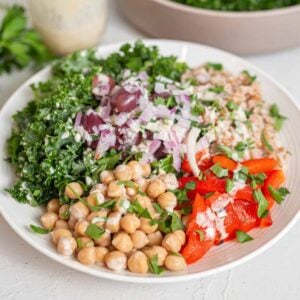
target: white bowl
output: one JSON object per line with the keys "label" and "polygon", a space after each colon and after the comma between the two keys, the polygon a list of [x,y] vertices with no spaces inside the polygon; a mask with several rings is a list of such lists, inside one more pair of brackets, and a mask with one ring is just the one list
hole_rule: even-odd
{"label": "white bowl", "polygon": [[[127,272],[113,272],[98,266],[85,266],[71,258],[67,258],[59,255],[51,244],[49,236],[40,236],[33,233],[29,230],[28,224],[37,224],[43,208],[33,208],[28,205],[21,204],[11,198],[9,194],[4,191],[5,188],[11,186],[15,179],[14,172],[9,164],[3,160],[6,158],[5,144],[7,139],[10,135],[12,123],[11,116],[18,110],[22,109],[31,98],[30,84],[46,79],[50,74],[50,67],[45,68],[22,85],[10,98],[6,103],[0,113],[0,122],[1,126],[0,137],[0,211],[8,223],[15,231],[21,237],[36,249],[54,260],[74,269],[96,276],[114,280],[141,283],[156,283],[181,281],[203,277],[231,268],[254,257],[271,246],[290,229],[297,219],[300,209],[300,202],[298,198],[300,194],[300,187],[298,180],[300,173],[300,141],[298,137],[298,131],[300,127],[300,112],[299,107],[294,99],[285,89],[263,72],[242,59],[225,52],[205,46],[185,42],[165,40],[145,40],[146,45],[157,45],[163,54],[173,54],[186,61],[191,66],[196,66],[208,61],[222,63],[228,71],[236,73],[246,69],[257,75],[262,85],[263,95],[268,101],[275,102],[279,105],[281,112],[289,118],[284,127],[282,134],[284,145],[292,152],[291,161],[287,173],[287,186],[292,193],[281,206],[276,206],[272,212],[274,223],[271,227],[264,229],[255,229],[251,233],[255,240],[245,244],[240,244],[234,241],[225,243],[212,249],[202,260],[190,266],[183,272],[165,272],[162,276],[144,275],[139,275]],[[99,47],[99,54],[105,56],[118,49],[121,44]]]}

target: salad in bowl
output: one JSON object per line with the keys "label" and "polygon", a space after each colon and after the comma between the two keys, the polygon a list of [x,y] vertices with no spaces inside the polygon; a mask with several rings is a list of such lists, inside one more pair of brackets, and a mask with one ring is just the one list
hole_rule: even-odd
{"label": "salad in bowl", "polygon": [[285,173],[289,152],[283,147],[278,134],[286,118],[281,114],[277,105],[265,103],[256,76],[245,69],[235,75],[225,70],[223,64],[209,61],[193,69],[175,56],[163,56],[155,46],[147,46],[139,41],[134,44],[127,44],[105,58],[98,58],[94,50],[75,53],[54,63],[51,77],[45,82],[40,82],[32,86],[34,98],[26,107],[14,115],[14,125],[11,136],[7,142],[9,161],[15,169],[18,179],[7,191],[19,202],[45,207],[39,224],[28,224],[34,233],[49,234],[49,240],[61,255],[74,257],[82,264],[103,267],[119,272],[125,270],[135,273],[147,273],[160,274],[166,270],[178,272],[199,261],[211,249],[228,242],[243,243],[252,241],[251,230],[259,227],[264,228],[272,225],[272,208],[282,203],[289,192],[284,186]]}

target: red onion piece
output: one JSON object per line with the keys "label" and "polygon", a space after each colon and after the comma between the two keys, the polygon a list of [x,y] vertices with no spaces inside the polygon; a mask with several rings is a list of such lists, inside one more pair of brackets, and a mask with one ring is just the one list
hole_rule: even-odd
{"label": "red onion piece", "polygon": [[114,108],[116,112],[130,112],[137,107],[138,102],[140,95],[141,97],[141,93],[139,90],[133,93],[128,92],[127,90],[122,87],[116,92],[116,93],[112,95],[111,100],[111,104]]}

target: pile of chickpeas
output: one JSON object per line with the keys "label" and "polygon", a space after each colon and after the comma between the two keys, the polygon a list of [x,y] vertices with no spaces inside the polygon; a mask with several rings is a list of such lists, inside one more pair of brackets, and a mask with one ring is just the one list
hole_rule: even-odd
{"label": "pile of chickpeas", "polygon": [[[163,210],[175,213],[180,217],[180,212],[176,211],[177,201],[175,194],[170,191],[178,188],[178,183],[174,174],[164,174],[151,176],[151,164],[142,164],[136,161],[131,161],[127,164],[118,165],[113,171],[104,170],[100,175],[100,183],[94,186],[87,197],[81,198],[84,193],[82,186],[77,182],[69,183],[65,189],[65,195],[75,203],[71,205],[66,204],[60,205],[59,199],[53,199],[48,202],[47,211],[41,218],[41,222],[44,228],[52,231],[52,240],[59,253],[66,256],[75,255],[80,263],[88,265],[101,264],[114,271],[128,270],[135,273],[147,273],[149,269],[149,260],[155,256],[158,266],[163,266],[172,271],[179,271],[186,268],[186,263],[184,259],[179,253],[185,242],[185,231],[179,230],[166,234],[158,230],[158,224],[148,219],[126,211],[135,200],[150,213],[152,219],[158,219],[160,215],[153,206],[156,201]],[[89,224],[95,224],[105,231],[99,239],[93,239],[86,234]],[[91,207],[98,206],[112,199],[116,201],[113,208],[103,208],[98,211],[90,211]],[[130,187],[123,185],[122,182],[132,182]],[[78,200],[79,197],[85,201]]]}

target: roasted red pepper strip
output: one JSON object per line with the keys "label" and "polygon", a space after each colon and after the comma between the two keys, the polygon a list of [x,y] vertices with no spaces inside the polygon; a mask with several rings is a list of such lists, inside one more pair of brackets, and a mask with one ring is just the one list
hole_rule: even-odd
{"label": "roasted red pepper strip", "polygon": [[285,177],[283,171],[281,170],[275,170],[271,172],[270,172],[267,178],[264,183],[264,185],[262,188],[263,193],[269,203],[269,210],[272,208],[275,202],[269,191],[268,187],[271,186],[276,189],[280,188],[284,182],[285,181]]}
{"label": "roasted red pepper strip", "polygon": [[264,173],[269,172],[273,170],[278,166],[278,162],[275,159],[271,158],[263,158],[261,159],[254,159],[243,162],[242,165],[248,168],[250,174]]}
{"label": "roasted red pepper strip", "polygon": [[213,163],[216,164],[218,163],[221,167],[227,169],[231,171],[234,171],[236,169],[237,165],[238,164],[234,161],[230,159],[225,156],[214,156],[213,159]]}
{"label": "roasted red pepper strip", "polygon": [[201,194],[203,195],[208,193],[213,192],[225,193],[226,191],[225,186],[226,188],[226,181],[223,179],[213,178],[211,178],[207,180],[201,180],[197,181],[196,187],[196,191]]}
{"label": "roasted red pepper strip", "polygon": [[272,217],[271,218],[270,212],[267,216],[261,219],[260,220],[260,227],[263,228],[271,226],[273,224]]}
{"label": "roasted red pepper strip", "polygon": [[253,194],[253,189],[251,187],[247,186],[242,189],[237,191],[237,192],[235,196],[236,199],[240,199],[250,201],[254,201]]}
{"label": "roasted red pepper strip", "polygon": [[254,228],[259,225],[259,219],[257,215],[257,203],[253,202],[248,202],[250,201],[244,200],[236,199],[232,205],[235,213],[239,221],[239,227],[238,229],[243,231],[246,232]]}
{"label": "roasted red pepper strip", "polygon": [[181,253],[185,259],[188,265],[194,263],[203,257],[209,250],[212,246],[213,246],[214,242],[213,240],[209,240],[206,238],[205,231],[203,231],[204,235],[204,240],[200,242],[200,237],[198,233],[194,231],[189,237],[187,245],[182,249]]}

